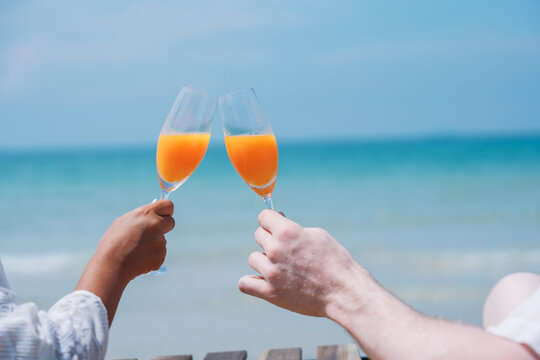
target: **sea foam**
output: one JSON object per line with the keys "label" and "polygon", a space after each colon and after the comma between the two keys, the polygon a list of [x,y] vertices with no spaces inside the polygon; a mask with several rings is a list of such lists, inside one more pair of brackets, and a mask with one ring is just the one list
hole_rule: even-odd
{"label": "sea foam", "polygon": [[90,252],[52,252],[43,254],[2,254],[0,257],[8,274],[13,275],[49,276],[66,272],[81,271],[91,256]]}
{"label": "sea foam", "polygon": [[464,251],[449,251],[445,250],[437,251],[424,251],[420,250],[412,251],[401,251],[401,252],[385,250],[375,251],[369,254],[370,262],[381,266],[388,265],[399,265],[425,272],[435,272],[460,275],[461,274],[490,271],[510,271],[516,268],[535,268],[540,269],[540,249],[531,250],[501,249],[492,249],[494,250]]}

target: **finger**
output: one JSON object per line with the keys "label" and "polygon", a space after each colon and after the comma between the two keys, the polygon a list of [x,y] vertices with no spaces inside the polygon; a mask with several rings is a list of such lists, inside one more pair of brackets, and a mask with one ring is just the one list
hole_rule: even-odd
{"label": "finger", "polygon": [[151,270],[158,270],[164,262],[167,253],[166,242],[165,236],[161,235],[154,240],[153,246],[149,252],[152,256],[151,265]]}
{"label": "finger", "polygon": [[238,286],[240,291],[246,294],[264,299],[268,298],[272,292],[272,287],[262,277],[253,275],[246,275],[239,279]]}
{"label": "finger", "polygon": [[158,238],[160,239],[159,243],[159,247],[162,249],[164,249],[166,253],[166,249],[167,241],[164,235],[162,235]]}
{"label": "finger", "polygon": [[151,209],[158,215],[163,216],[172,216],[174,212],[174,205],[170,200],[166,199],[162,200],[160,200],[147,205]]}
{"label": "finger", "polygon": [[171,216],[161,216],[160,218],[159,229],[163,234],[167,233],[172,230],[175,226],[175,221],[173,217]]}
{"label": "finger", "polygon": [[271,234],[276,231],[281,227],[285,225],[289,222],[294,223],[290,220],[289,220],[277,212],[273,210],[265,209],[259,214],[258,221],[261,226]]}
{"label": "finger", "polygon": [[268,259],[267,259],[266,255],[261,252],[255,252],[251,253],[248,259],[249,264],[252,269],[260,274],[264,277],[268,272],[268,270],[272,265]]}
{"label": "finger", "polygon": [[259,227],[255,232],[254,237],[256,241],[263,250],[266,250],[266,248],[268,244],[271,240],[271,234],[261,227]]}
{"label": "finger", "polygon": [[163,248],[159,254],[157,256],[150,269],[156,271],[160,269],[164,262],[166,257],[167,249],[165,248]]}

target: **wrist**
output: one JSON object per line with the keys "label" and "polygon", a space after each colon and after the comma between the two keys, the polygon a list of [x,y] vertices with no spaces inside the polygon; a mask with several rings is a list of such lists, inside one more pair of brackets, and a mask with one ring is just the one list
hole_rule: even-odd
{"label": "wrist", "polygon": [[90,262],[94,267],[98,268],[102,276],[113,277],[119,280],[120,283],[126,285],[134,278],[128,270],[122,261],[115,254],[115,252],[110,249],[98,249],[93,256]]}
{"label": "wrist", "polygon": [[337,291],[333,292],[331,298],[326,307],[326,317],[335,322],[348,329],[347,325],[353,317],[362,316],[362,313],[368,311],[371,295],[382,289],[378,283],[373,279],[369,272],[356,263],[354,263],[351,268],[336,287]]}
{"label": "wrist", "polygon": [[386,290],[364,269],[358,265],[356,269],[348,274],[348,278],[342,292],[338,293],[333,302],[329,303],[327,307],[327,317],[340,325],[351,334],[366,353],[384,344],[385,334],[396,333],[405,333],[416,326],[419,317],[417,313],[399,300]]}
{"label": "wrist", "polygon": [[109,325],[111,324],[122,294],[125,288],[131,280],[123,269],[122,264],[103,254],[98,250],[90,260],[85,269],[75,289],[76,290],[86,290],[99,297],[107,310]]}

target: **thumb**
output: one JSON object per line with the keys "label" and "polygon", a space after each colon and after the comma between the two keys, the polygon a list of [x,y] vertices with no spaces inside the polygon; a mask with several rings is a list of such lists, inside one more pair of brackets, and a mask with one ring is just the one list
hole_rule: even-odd
{"label": "thumb", "polygon": [[254,275],[246,275],[239,279],[238,286],[239,290],[245,294],[261,298],[266,300],[272,292],[272,288],[266,281],[263,277]]}

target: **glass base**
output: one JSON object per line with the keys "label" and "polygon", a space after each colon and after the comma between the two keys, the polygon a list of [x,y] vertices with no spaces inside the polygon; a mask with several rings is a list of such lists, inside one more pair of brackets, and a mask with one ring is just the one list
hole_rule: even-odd
{"label": "glass base", "polygon": [[155,276],[160,276],[166,273],[167,271],[167,269],[163,264],[159,269],[155,271],[151,271],[150,273]]}

